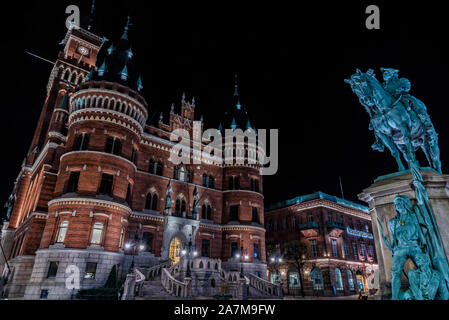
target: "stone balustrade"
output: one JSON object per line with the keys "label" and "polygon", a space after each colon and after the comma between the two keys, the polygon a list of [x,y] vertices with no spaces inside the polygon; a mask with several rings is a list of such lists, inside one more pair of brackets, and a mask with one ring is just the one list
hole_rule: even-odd
{"label": "stone balustrade", "polygon": [[249,285],[259,291],[264,293],[269,296],[276,298],[282,299],[283,295],[282,291],[281,284],[274,284],[257,276],[253,274],[247,274],[246,276],[249,281]]}
{"label": "stone balustrade", "polygon": [[170,268],[171,266],[171,260],[166,260],[151,267],[143,271],[146,280],[150,280],[155,278],[156,277],[161,275],[163,267],[164,268]]}
{"label": "stone balustrade", "polygon": [[184,283],[174,278],[170,273],[169,269],[163,267],[161,277],[161,283],[164,288],[168,293],[178,297],[185,298],[191,298],[191,278],[184,278]]}

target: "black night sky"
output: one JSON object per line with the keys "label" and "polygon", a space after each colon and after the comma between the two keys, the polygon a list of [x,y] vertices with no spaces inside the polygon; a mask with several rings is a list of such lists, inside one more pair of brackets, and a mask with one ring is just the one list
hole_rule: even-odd
{"label": "black night sky", "polygon": [[[446,117],[449,97],[449,52],[445,48],[449,28],[445,11],[437,6],[405,3],[393,7],[383,1],[361,2],[333,1],[330,5],[319,1],[309,4],[299,1],[284,3],[279,1],[255,2],[210,1],[201,5],[189,0],[182,5],[169,1],[116,1],[97,0],[96,33],[116,42],[121,35],[127,14],[131,15],[132,25],[129,36],[142,75],[145,97],[150,105],[150,114],[162,111],[168,114],[172,101],[179,107],[183,90],[189,100],[195,96],[197,120],[203,113],[206,127],[216,127],[225,110],[232,102],[234,73],[239,75],[241,100],[248,110],[251,121],[258,128],[278,128],[280,141],[279,168],[277,175],[263,178],[266,204],[319,190],[340,197],[339,175],[342,179],[346,199],[357,201],[357,195],[377,177],[398,170],[389,152],[379,153],[369,148],[374,141],[373,133],[368,130],[369,118],[344,80],[357,69],[374,68],[379,79],[381,66],[400,69],[400,75],[410,79],[412,86],[411,94],[425,102],[438,134],[444,173],[449,171],[449,128]],[[16,7],[3,11],[2,20],[1,62],[3,79],[1,105],[2,169],[0,173],[0,204],[4,204],[11,190],[23,159],[28,151],[46,93],[46,87],[51,65],[25,54],[25,49],[54,62],[61,47],[57,45],[65,36],[66,7],[73,3],[80,7],[82,16],[88,13],[91,1],[65,0],[61,1],[16,1]],[[370,4],[379,5],[381,15],[381,30],[365,29],[365,8]],[[421,152],[419,160],[424,164]]]}

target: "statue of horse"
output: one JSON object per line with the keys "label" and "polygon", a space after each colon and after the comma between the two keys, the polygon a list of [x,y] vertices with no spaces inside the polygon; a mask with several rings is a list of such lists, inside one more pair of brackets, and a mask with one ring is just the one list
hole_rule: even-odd
{"label": "statue of horse", "polygon": [[412,161],[415,166],[420,167],[414,155],[418,148],[422,149],[430,166],[441,174],[441,166],[437,135],[427,113],[424,103],[412,96],[408,94],[395,97],[385,90],[384,86],[377,80],[374,73],[371,69],[364,73],[357,69],[356,73],[352,75],[350,79],[345,79],[346,83],[350,84],[352,90],[358,97],[360,102],[370,116],[370,122],[369,129],[374,131],[376,140],[372,148],[383,153],[385,145],[389,150],[398,164],[399,171],[405,170],[400,156],[401,152],[410,169]]}

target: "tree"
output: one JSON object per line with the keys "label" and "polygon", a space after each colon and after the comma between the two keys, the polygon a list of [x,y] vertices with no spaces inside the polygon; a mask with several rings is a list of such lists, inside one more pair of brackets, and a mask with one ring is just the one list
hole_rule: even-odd
{"label": "tree", "polygon": [[297,240],[293,240],[287,242],[282,245],[282,252],[286,260],[291,264],[295,266],[299,274],[301,293],[302,297],[304,297],[304,293],[302,277],[302,267],[308,257],[309,253],[309,249],[308,245],[305,241]]}

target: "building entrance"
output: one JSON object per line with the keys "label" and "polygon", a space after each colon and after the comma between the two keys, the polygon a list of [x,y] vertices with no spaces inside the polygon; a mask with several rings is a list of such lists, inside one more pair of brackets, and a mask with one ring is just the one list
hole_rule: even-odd
{"label": "building entrance", "polygon": [[169,250],[169,258],[172,262],[172,266],[173,265],[179,262],[181,255],[181,250],[182,252],[183,245],[181,241],[178,237],[174,237],[170,243]]}

